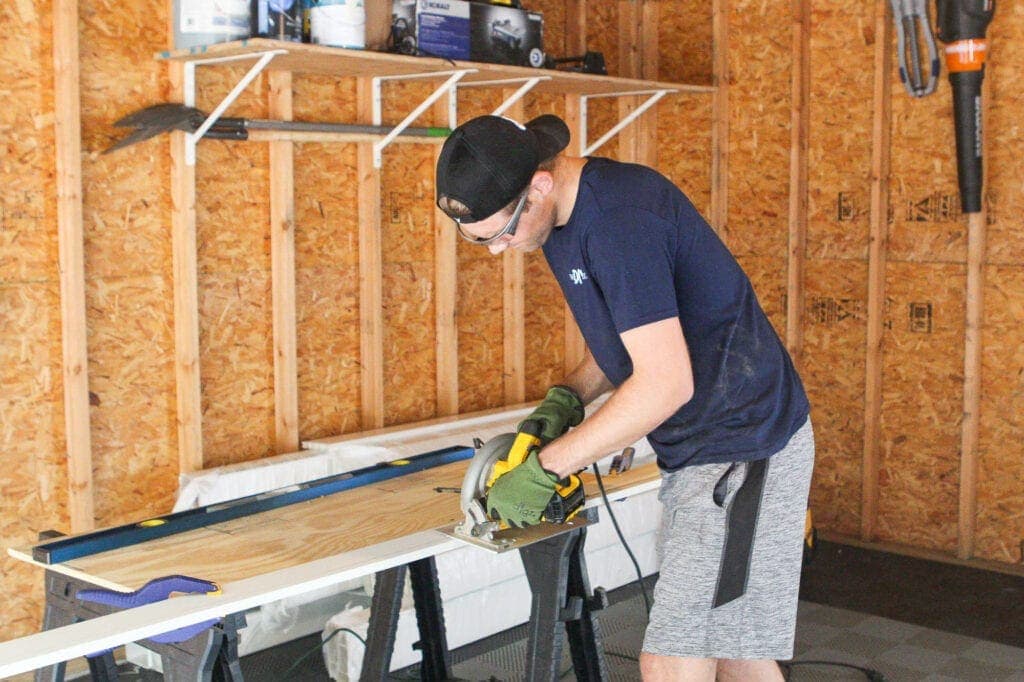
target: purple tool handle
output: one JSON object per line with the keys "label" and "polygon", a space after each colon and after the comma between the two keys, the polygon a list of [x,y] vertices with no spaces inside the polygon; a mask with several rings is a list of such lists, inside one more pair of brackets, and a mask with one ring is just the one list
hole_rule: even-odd
{"label": "purple tool handle", "polygon": [[[172,575],[151,580],[136,591],[127,593],[104,589],[90,589],[77,591],[77,598],[83,601],[124,608],[130,608],[165,600],[175,591],[189,594],[218,592],[219,588],[215,583],[208,581],[181,575]],[[184,641],[204,631],[220,620],[213,619],[148,638],[152,641],[160,643],[174,643]],[[89,657],[99,656],[107,652],[96,652]]]}

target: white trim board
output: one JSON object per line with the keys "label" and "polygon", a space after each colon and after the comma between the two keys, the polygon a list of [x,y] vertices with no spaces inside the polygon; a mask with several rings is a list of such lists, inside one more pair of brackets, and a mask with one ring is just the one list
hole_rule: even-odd
{"label": "white trim board", "polygon": [[[223,585],[220,596],[182,596],[0,643],[0,677],[8,677],[156,635],[206,620],[244,611],[276,600],[326,587],[456,549],[466,545],[437,531],[423,531],[368,547]],[[612,493],[612,499],[620,499],[658,488],[661,481],[654,479]],[[604,506],[599,496],[588,500],[586,507]],[[73,574],[58,564],[47,567],[60,573]],[[13,557],[25,559],[23,554],[8,550]],[[76,577],[93,578],[76,573]]]}

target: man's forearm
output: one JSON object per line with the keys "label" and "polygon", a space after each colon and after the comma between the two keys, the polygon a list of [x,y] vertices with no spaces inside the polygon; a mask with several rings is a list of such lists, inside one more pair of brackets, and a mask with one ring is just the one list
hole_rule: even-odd
{"label": "man's forearm", "polygon": [[[623,332],[622,340],[633,362],[633,372],[612,394],[606,403],[577,428],[556,439],[541,451],[539,459],[544,468],[560,476],[565,476],[583,468],[612,452],[633,444],[667,419],[693,396],[694,389],[692,371],[686,342],[677,318],[669,318]],[[608,382],[589,355],[569,378],[578,382],[574,388],[581,393],[581,399],[596,397]]]}
{"label": "man's forearm", "polygon": [[580,470],[607,455],[630,445],[645,436],[673,413],[661,396],[644,388],[641,382],[631,378],[615,390],[604,405],[577,428],[557,439],[540,452],[540,462],[545,469],[563,477]]}
{"label": "man's forearm", "polygon": [[580,362],[566,378],[564,383],[576,391],[585,406],[601,395],[612,388],[612,384],[608,380],[603,372],[598,366],[591,353],[587,350],[584,357]]}

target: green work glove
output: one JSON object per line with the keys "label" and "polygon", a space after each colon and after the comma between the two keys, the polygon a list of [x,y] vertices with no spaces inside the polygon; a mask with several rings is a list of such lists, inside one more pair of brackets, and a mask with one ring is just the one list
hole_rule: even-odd
{"label": "green work glove", "polygon": [[542,515],[556,491],[558,476],[542,468],[538,457],[539,449],[533,448],[524,462],[498,478],[487,493],[487,507],[489,516],[506,521],[511,526],[519,527],[538,524],[541,520]]}
{"label": "green work glove", "polygon": [[529,422],[535,422],[540,425],[539,433],[535,434],[540,438],[543,445],[547,444],[567,432],[569,428],[579,425],[584,417],[584,407],[581,400],[576,391],[565,385],[554,385],[548,391],[545,398],[531,414],[519,425],[518,430],[522,431],[525,424]]}

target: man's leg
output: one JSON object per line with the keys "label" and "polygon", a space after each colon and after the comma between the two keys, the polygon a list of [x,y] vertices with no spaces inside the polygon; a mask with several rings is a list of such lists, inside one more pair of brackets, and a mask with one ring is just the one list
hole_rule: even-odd
{"label": "man's leg", "polygon": [[719,659],[717,669],[719,682],[781,682],[785,679],[778,665],[774,660],[758,659]]}
{"label": "man's leg", "polygon": [[732,680],[783,680],[775,660],[792,657],[807,495],[813,466],[813,437],[809,423],[801,428],[786,447],[767,461],[729,465],[701,465],[665,475],[659,497],[664,504],[665,519],[661,539],[662,564],[642,651],[652,657],[640,664],[646,680],[703,679],[688,676],[687,661],[716,660],[711,672]]}
{"label": "man's leg", "polygon": [[641,653],[640,660],[640,669],[644,682],[714,682],[716,678],[716,659],[700,658],[685,658]]}

